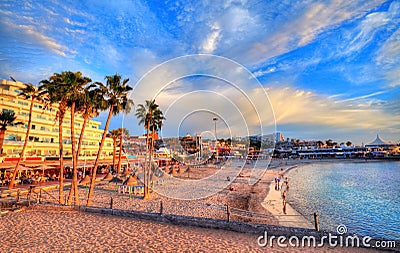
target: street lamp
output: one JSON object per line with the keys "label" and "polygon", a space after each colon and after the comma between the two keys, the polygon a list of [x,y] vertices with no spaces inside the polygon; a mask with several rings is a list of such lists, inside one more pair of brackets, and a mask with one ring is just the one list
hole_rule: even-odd
{"label": "street lamp", "polygon": [[219,118],[215,117],[213,119],[215,126],[214,132],[215,130],[216,145],[215,143],[216,150],[217,164],[218,162],[218,147],[217,143],[218,143],[217,135],[216,126],[218,119]]}

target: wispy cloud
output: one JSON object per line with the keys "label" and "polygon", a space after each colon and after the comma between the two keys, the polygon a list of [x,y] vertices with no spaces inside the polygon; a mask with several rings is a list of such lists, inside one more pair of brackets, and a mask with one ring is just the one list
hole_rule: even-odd
{"label": "wispy cloud", "polygon": [[[308,125],[308,128],[316,132],[323,131],[327,129],[317,129],[321,126],[325,126],[329,129],[364,130],[377,130],[389,128],[394,128],[400,121],[400,115],[394,114],[390,111],[385,111],[385,107],[372,106],[363,106],[364,103],[370,103],[367,99],[376,94],[372,94],[357,98],[358,103],[350,103],[356,100],[349,100],[343,104],[344,100],[338,101],[325,95],[298,89],[289,86],[284,88],[271,88],[267,90],[276,115],[277,124],[302,124]],[[400,128],[397,132],[400,134]]]}
{"label": "wispy cloud", "polygon": [[309,7],[304,9],[299,9],[300,15],[294,19],[289,19],[287,23],[282,24],[279,30],[274,33],[270,34],[260,42],[259,40],[250,48],[249,53],[255,61],[262,62],[270,58],[290,51],[308,44],[314,40],[318,35],[335,27],[345,21],[357,18],[365,14],[365,12],[374,8],[385,1],[381,0],[378,0],[376,1],[332,1],[327,4],[318,2],[313,4]]}
{"label": "wispy cloud", "polygon": [[26,25],[18,25],[14,23],[9,19],[8,18],[4,18],[0,20],[0,22],[5,26],[6,26],[8,30],[13,30],[22,34],[21,38],[24,38],[29,41],[33,41],[45,47],[54,53],[55,53],[62,56],[66,56],[66,52],[69,48],[65,46],[56,42],[56,40],[37,31],[35,27]]}

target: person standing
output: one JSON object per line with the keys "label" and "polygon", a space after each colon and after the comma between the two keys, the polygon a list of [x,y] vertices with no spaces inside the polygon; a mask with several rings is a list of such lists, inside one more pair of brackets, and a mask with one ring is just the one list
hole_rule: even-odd
{"label": "person standing", "polygon": [[282,194],[283,206],[283,213],[286,214],[286,193],[287,195],[286,190],[284,190]]}

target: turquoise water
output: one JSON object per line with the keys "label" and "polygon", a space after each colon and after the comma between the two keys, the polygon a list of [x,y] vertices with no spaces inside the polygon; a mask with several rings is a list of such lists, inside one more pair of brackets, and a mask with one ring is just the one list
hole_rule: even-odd
{"label": "turquoise water", "polygon": [[303,215],[313,214],[316,210],[320,215],[320,227],[325,230],[336,231],[337,226],[343,224],[347,227],[348,232],[380,238],[400,240],[400,162],[364,162],[358,163],[339,162],[335,163],[319,163],[299,167],[289,172],[290,190],[288,196],[288,202]]}

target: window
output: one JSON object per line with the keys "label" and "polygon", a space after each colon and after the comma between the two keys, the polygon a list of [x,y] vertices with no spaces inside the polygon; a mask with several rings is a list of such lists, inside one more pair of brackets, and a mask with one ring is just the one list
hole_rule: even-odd
{"label": "window", "polygon": [[3,109],[3,113],[6,112],[14,113],[14,110],[7,109]]}
{"label": "window", "polygon": [[32,129],[34,130],[36,126],[34,125],[32,125],[31,128]]}
{"label": "window", "polygon": [[20,90],[16,89],[15,91],[14,89],[14,92],[19,94],[22,93]]}
{"label": "window", "polygon": [[80,123],[74,123],[75,126],[80,126]]}
{"label": "window", "polygon": [[10,89],[9,85],[8,87],[7,85],[6,87],[2,89],[9,91]]}
{"label": "window", "polygon": [[93,129],[97,129],[97,126],[93,125],[92,126]]}
{"label": "window", "polygon": [[41,126],[40,129],[42,131],[46,131],[46,128],[43,126]]}

